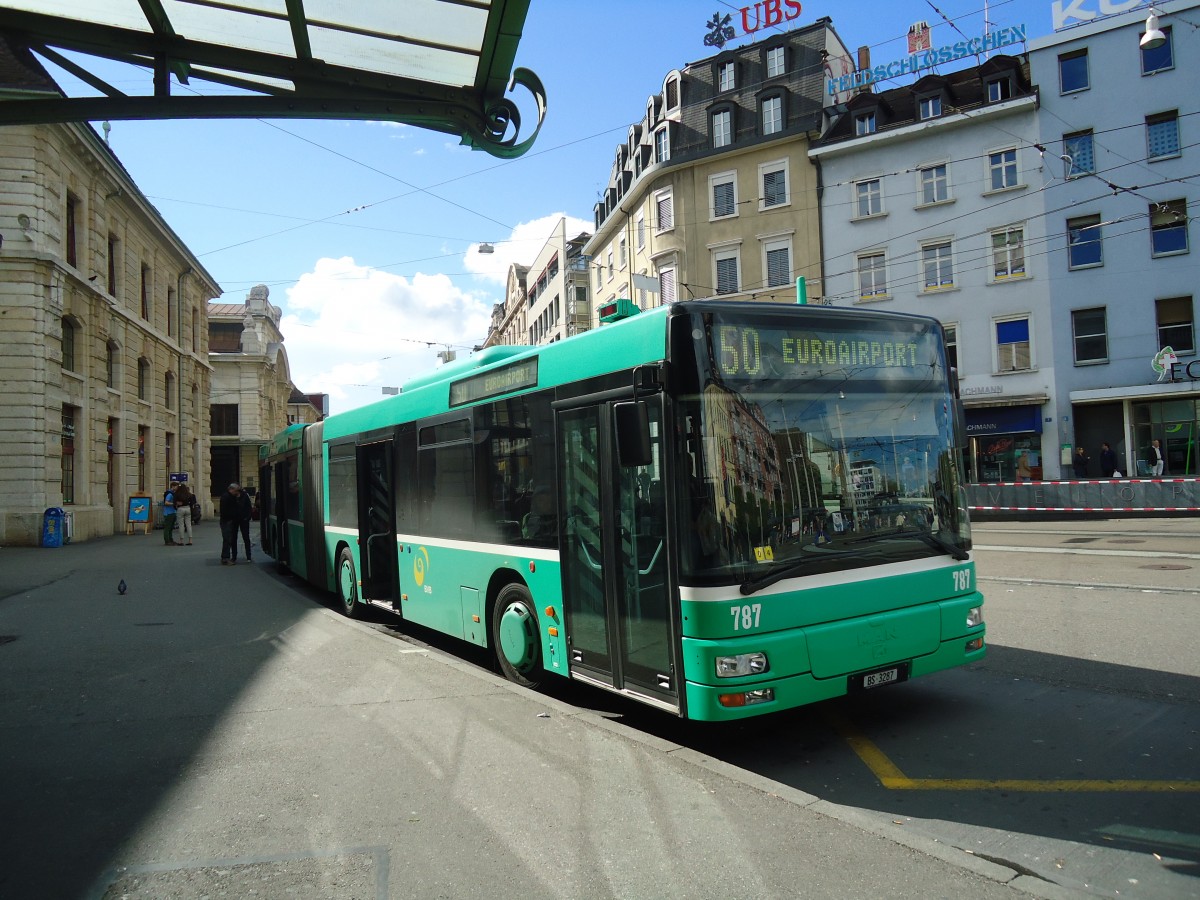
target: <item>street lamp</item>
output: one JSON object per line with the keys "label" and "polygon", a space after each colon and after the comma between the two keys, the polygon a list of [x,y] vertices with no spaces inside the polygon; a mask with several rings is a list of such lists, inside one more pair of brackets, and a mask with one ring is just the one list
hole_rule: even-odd
{"label": "street lamp", "polygon": [[1139,42],[1141,48],[1145,50],[1153,50],[1162,47],[1166,42],[1166,34],[1160,29],[1158,16],[1155,12],[1152,5],[1146,22],[1145,31]]}

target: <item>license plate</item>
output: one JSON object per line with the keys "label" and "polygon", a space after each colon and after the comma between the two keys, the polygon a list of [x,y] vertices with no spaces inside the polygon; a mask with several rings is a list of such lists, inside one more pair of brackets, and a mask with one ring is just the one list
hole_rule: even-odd
{"label": "license plate", "polygon": [[907,680],[908,674],[908,664],[901,664],[896,666],[851,676],[849,680],[849,689],[854,690],[865,690],[900,682]]}

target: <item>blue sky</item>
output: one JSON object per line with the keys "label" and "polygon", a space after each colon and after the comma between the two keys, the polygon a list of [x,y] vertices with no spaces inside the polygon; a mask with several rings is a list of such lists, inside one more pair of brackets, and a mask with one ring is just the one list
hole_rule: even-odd
{"label": "blue sky", "polygon": [[[462,353],[484,339],[492,306],[503,298],[505,272],[510,261],[531,262],[558,217],[578,219],[576,231],[590,229],[593,205],[607,182],[614,151],[670,69],[713,55],[702,41],[713,13],[730,14],[738,32],[733,47],[767,36],[741,34],[739,4],[710,0],[606,0],[533,0],[516,62],[540,76],[549,98],[546,122],[532,151],[510,162],[461,147],[451,135],[382,123],[286,120],[112,122],[109,143],[137,183],[225,291],[222,302],[242,302],[253,285],[268,284],[272,301],[284,310],[283,329],[294,383],[304,391],[330,393],[332,412],[380,399],[382,386],[396,385],[436,364],[437,351],[452,347]],[[930,23],[934,48],[983,33],[984,0],[914,0],[906,4],[867,0],[834,6],[805,3],[794,27],[827,15],[850,50],[868,44],[876,64],[906,55],[908,26],[919,19]],[[987,16],[994,28],[1025,24],[1030,41],[1051,32],[1051,0],[1002,0],[990,3]],[[118,87],[131,92],[147,91],[147,79],[109,69]],[[70,94],[91,93],[52,68]],[[473,250],[480,241],[495,243],[497,253],[483,257]]]}

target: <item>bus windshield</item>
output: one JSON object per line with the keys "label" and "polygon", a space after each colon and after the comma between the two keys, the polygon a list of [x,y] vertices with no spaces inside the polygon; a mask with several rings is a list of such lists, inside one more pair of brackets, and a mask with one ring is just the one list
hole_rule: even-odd
{"label": "bus windshield", "polygon": [[679,426],[684,452],[680,488],[681,577],[693,581],[741,583],[744,593],[787,577],[945,554],[966,560],[970,536],[955,444],[953,402],[940,331],[933,320],[812,309],[798,316],[794,306],[789,313],[718,311],[697,314],[690,322],[696,381],[682,377]]}

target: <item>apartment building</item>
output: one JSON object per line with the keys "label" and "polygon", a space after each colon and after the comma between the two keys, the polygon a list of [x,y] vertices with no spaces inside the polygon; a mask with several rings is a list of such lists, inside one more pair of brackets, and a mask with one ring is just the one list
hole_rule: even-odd
{"label": "apartment building", "polygon": [[797,275],[819,285],[821,256],[816,171],[807,158],[809,142],[819,134],[828,60],[850,56],[826,17],[811,25],[771,36],[666,73],[660,91],[648,97],[643,117],[629,128],[625,141],[616,148],[604,196],[594,207],[595,232],[582,251],[590,258],[593,310],[616,299],[629,298],[643,309],[672,301],[721,295],[733,298],[795,302]]}

